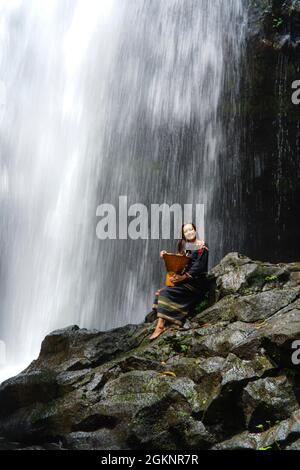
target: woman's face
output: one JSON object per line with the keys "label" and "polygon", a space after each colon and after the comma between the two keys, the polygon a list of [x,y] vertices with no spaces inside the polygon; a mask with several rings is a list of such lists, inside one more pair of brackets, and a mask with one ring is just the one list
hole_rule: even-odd
{"label": "woman's face", "polygon": [[183,231],[184,235],[186,239],[186,240],[190,241],[194,241],[196,237],[196,232],[192,225],[190,224],[188,224],[184,226]]}

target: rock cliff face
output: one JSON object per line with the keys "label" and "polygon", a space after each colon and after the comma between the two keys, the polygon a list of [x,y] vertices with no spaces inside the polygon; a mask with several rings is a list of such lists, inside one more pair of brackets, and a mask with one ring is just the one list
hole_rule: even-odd
{"label": "rock cliff face", "polygon": [[300,449],[300,367],[295,342],[300,339],[300,263],[282,264],[275,265],[252,260],[237,253],[229,253],[209,274],[211,286],[210,295],[189,318],[181,330],[167,331],[152,343],[148,339],[154,327],[149,316],[140,325],[129,325],[106,332],[90,331],[74,326],[53,332],[44,339],[39,356],[23,373],[4,382],[0,388],[0,435],[8,441],[18,441],[18,447],[86,449],[155,449],[159,450],[186,449]]}
{"label": "rock cliff face", "polygon": [[[248,256],[260,259],[267,259],[273,262],[289,262],[299,258],[298,229],[295,223],[300,202],[300,169],[298,156],[300,151],[300,132],[299,117],[300,105],[293,104],[292,97],[295,90],[291,87],[295,81],[300,80],[300,0],[250,0],[246,45],[243,57],[242,74],[240,88],[240,148],[237,167],[241,169],[241,215],[236,215],[245,229],[247,252]],[[233,250],[228,247],[225,252]],[[266,240],[271,242],[268,247]]]}

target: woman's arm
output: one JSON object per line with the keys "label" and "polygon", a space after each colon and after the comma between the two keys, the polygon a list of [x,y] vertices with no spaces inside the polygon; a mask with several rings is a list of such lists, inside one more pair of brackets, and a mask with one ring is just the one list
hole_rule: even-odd
{"label": "woman's arm", "polygon": [[195,259],[187,270],[185,274],[190,278],[192,279],[196,279],[203,276],[200,275],[208,271],[208,257],[209,253],[208,246],[204,245],[203,249],[198,251],[197,255]]}
{"label": "woman's arm", "polygon": [[209,252],[207,244],[205,246],[194,255],[192,259],[188,264],[183,270],[181,274],[176,275],[172,278],[172,282],[175,284],[187,281],[190,279],[197,279],[201,278],[203,274],[207,272],[208,268],[208,254]]}

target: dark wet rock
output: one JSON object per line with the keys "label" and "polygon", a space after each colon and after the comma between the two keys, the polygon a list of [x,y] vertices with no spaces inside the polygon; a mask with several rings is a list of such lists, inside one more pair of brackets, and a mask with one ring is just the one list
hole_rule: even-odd
{"label": "dark wet rock", "polygon": [[156,312],[154,311],[152,311],[148,313],[145,318],[145,322],[147,323],[151,323],[156,320]]}
{"label": "dark wet rock", "polygon": [[64,370],[73,371],[84,369],[102,364],[122,353],[138,346],[142,339],[138,334],[142,334],[141,328],[136,325],[129,325],[109,331],[101,332],[95,330],[89,331],[85,329],[80,329],[75,325],[63,330],[59,330],[55,331],[46,337],[41,346],[41,352],[39,358],[31,364],[27,370],[36,369],[44,366],[45,361],[48,367],[49,366]]}
{"label": "dark wet rock", "polygon": [[239,295],[248,295],[270,290],[274,288],[286,287],[296,287],[299,285],[297,282],[300,267],[299,263],[283,264],[285,263],[273,264],[266,262],[254,261],[249,258],[238,253],[234,252],[225,256],[218,265],[211,270],[216,278],[216,283],[217,301],[226,296],[227,302]]}
{"label": "dark wet rock", "polygon": [[260,335],[263,340],[263,345],[268,355],[274,362],[282,366],[291,367],[291,352],[293,349],[293,342],[300,339],[300,302],[298,299],[297,301],[288,306],[269,319],[265,324],[261,326]]}
{"label": "dark wet rock", "polygon": [[237,354],[243,358],[248,359],[259,353],[262,347],[262,338],[258,331],[259,331],[257,325],[247,324],[240,322],[236,322],[226,326],[220,331],[213,332],[210,334],[203,336],[192,342],[191,347],[191,352],[195,355],[213,356],[215,355],[225,357],[231,352]]}
{"label": "dark wet rock", "polygon": [[256,450],[264,450],[268,448],[275,450],[291,449],[294,443],[296,447],[300,434],[300,413],[299,410],[292,414],[290,418],[270,427],[268,423],[259,424],[262,432],[253,433],[247,432],[247,431],[237,435],[226,441],[219,443],[211,448],[215,450],[243,450],[247,449]]}
{"label": "dark wet rock", "polygon": [[[247,241],[247,257],[284,263],[295,260],[295,251],[299,245],[299,234],[297,228],[293,229],[295,221],[298,217],[300,198],[300,168],[298,164],[299,146],[299,106],[292,98],[295,88],[291,87],[300,77],[300,0],[251,0],[245,3],[248,7],[248,20],[246,30],[246,40],[242,54],[239,101],[240,108],[236,119],[240,119],[238,129],[242,131],[239,148],[239,162],[241,189],[237,206],[247,208],[243,213],[244,235]],[[298,273],[290,276],[297,282]],[[232,203],[229,213],[235,209]]]}
{"label": "dark wet rock", "polygon": [[71,433],[64,437],[63,443],[66,448],[73,450],[87,450],[91,449],[98,450],[122,450],[127,448],[124,444],[124,440],[122,440],[122,436],[119,436],[111,431],[104,428],[98,431],[90,432],[79,431]]}
{"label": "dark wet rock", "polygon": [[13,411],[33,404],[37,401],[42,403],[46,403],[60,396],[59,386],[56,379],[56,372],[49,370],[45,370],[41,371],[37,370],[31,372],[20,374],[9,381],[6,386],[0,386],[1,400],[0,417],[8,415]]}
{"label": "dark wet rock", "polygon": [[243,298],[237,300],[234,309],[236,319],[246,322],[255,322],[259,320],[263,320],[273,315],[281,309],[287,306],[299,296],[299,289],[280,289],[278,290],[271,290],[247,296],[243,296]]}
{"label": "dark wet rock", "polygon": [[285,450],[300,450],[300,438],[298,439],[297,440],[286,447]]}
{"label": "dark wet rock", "polygon": [[299,263],[273,265],[252,260],[237,253],[230,253],[208,275],[214,279],[215,292],[211,296],[216,302],[200,313],[194,312],[179,331],[168,330],[153,342],[148,341],[155,325],[148,320],[138,325],[129,325],[105,332],[90,331],[73,326],[53,332],[44,339],[38,359],[32,362],[21,374],[4,382],[0,387],[0,434],[3,438],[2,447],[46,449],[58,447],[64,449],[204,449],[214,448],[251,449],[278,445],[282,448],[296,447],[299,434],[300,368],[291,362],[293,342],[300,339]]}
{"label": "dark wet rock", "polygon": [[299,55],[300,45],[300,4],[299,0],[275,0],[269,1],[262,0],[255,2],[257,6],[253,11],[252,20],[257,23],[257,28],[256,32],[259,37],[262,46],[273,49],[293,56],[298,53]]}
{"label": "dark wet rock", "polygon": [[215,305],[196,316],[193,320],[195,322],[205,323],[210,321],[223,320],[230,320],[228,321],[240,320],[246,322],[255,322],[259,320],[263,320],[273,315],[281,309],[289,305],[298,297],[300,292],[298,288],[285,288],[287,289],[270,290],[259,292],[255,294],[239,296],[237,295],[229,295],[223,298]]}
{"label": "dark wet rock", "polygon": [[19,442],[9,442],[2,438],[0,438],[0,451],[3,450],[56,450],[68,450],[63,448],[63,446],[62,442],[56,443],[46,443],[43,445],[31,445],[25,446],[23,445]]}
{"label": "dark wet rock", "polygon": [[250,383],[244,388],[242,396],[243,409],[244,409],[247,427],[251,429],[260,422],[266,419],[276,422],[276,420],[284,420],[300,407],[294,392],[293,385],[286,376],[279,376],[277,377],[269,377],[255,381]]}

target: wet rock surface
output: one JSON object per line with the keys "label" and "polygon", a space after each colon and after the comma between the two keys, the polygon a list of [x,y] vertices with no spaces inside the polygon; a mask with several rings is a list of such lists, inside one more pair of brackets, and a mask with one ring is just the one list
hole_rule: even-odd
{"label": "wet rock surface", "polygon": [[[248,0],[248,21],[246,27],[246,38],[245,47],[242,53],[241,79],[239,99],[240,106],[239,115],[241,138],[237,164],[241,170],[241,193],[243,212],[243,222],[247,244],[247,253],[249,257],[276,262],[290,262],[299,258],[298,243],[298,230],[295,226],[300,200],[299,182],[300,178],[300,168],[298,164],[299,146],[299,105],[291,99],[296,91],[294,84],[300,79],[300,0]],[[233,249],[228,246],[227,251]]]}
{"label": "wet rock surface", "polygon": [[19,375],[4,382],[0,387],[0,447],[18,449],[155,449],[166,450],[191,449],[299,449],[300,433],[300,365],[292,363],[293,344],[300,336],[300,263],[280,264],[274,265],[253,260],[237,253],[229,253],[209,274],[213,291],[210,297],[216,299],[206,308],[196,308],[181,330],[166,331],[154,341],[148,341],[155,325],[148,316],[143,324],[129,325],[106,332],[90,331],[73,326],[53,332],[44,339],[38,359]]}

